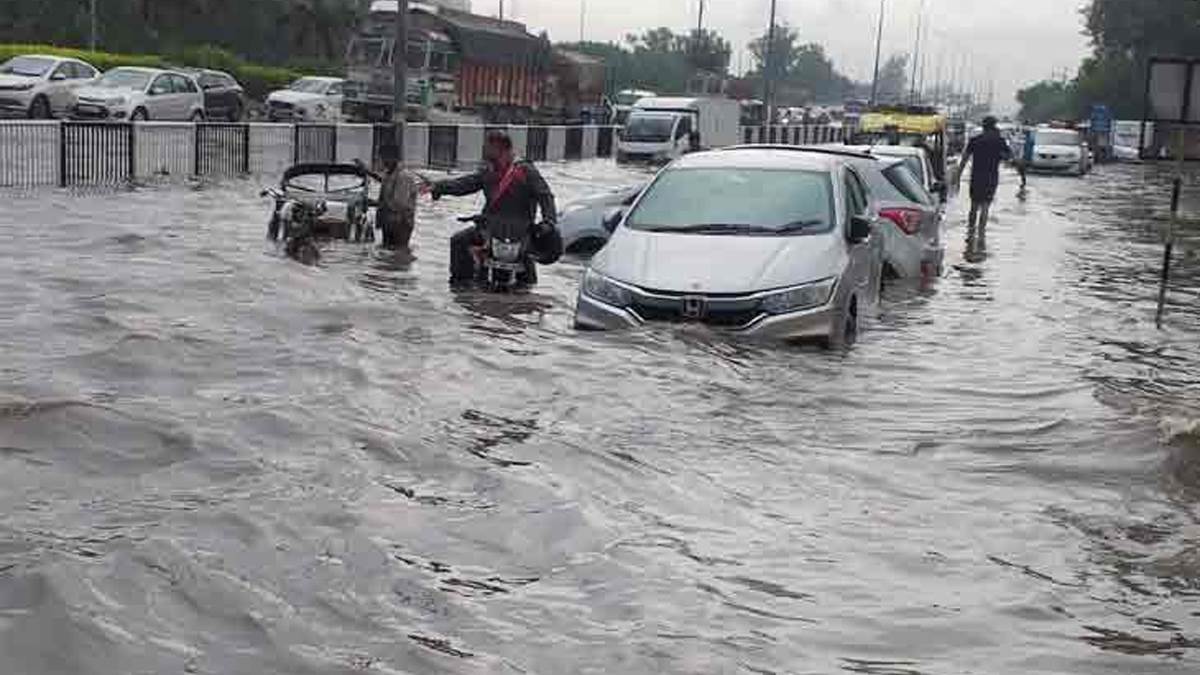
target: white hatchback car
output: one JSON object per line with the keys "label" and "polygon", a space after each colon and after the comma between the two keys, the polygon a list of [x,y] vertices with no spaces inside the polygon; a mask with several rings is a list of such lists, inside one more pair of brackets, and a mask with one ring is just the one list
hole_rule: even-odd
{"label": "white hatchback car", "polygon": [[76,89],[94,80],[98,72],[93,66],[77,59],[43,55],[25,55],[15,57],[0,65],[0,114],[38,119],[45,119],[68,114],[75,101]]}
{"label": "white hatchback car", "polygon": [[696,322],[744,335],[784,339],[815,339],[830,345],[849,345],[857,339],[860,316],[878,301],[882,267],[878,209],[861,174],[849,158],[801,149],[751,146],[690,154],[663,170],[622,217],[607,245],[593,258],[581,284],[575,314],[576,327],[599,330],[634,327],[650,322]]}
{"label": "white hatchback car", "polygon": [[160,69],[129,67],[119,67],[108,71],[91,85],[79,89],[72,113],[72,118],[87,120],[108,120],[203,121],[205,114],[204,96],[195,80],[187,74]]}

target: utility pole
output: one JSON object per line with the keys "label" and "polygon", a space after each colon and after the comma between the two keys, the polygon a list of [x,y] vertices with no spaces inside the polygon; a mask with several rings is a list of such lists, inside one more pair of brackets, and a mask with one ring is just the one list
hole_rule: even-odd
{"label": "utility pole", "polygon": [[392,58],[393,64],[393,85],[394,89],[393,108],[394,140],[401,162],[405,159],[404,145],[407,104],[407,57],[408,35],[408,0],[397,0],[397,11]]}
{"label": "utility pole", "polygon": [[587,4],[587,0],[580,0],[580,9],[579,32],[579,41],[581,45],[584,41],[585,29],[585,19]]}
{"label": "utility pole", "polygon": [[90,0],[90,38],[89,43],[90,51],[95,52],[97,48],[97,0]]}
{"label": "utility pole", "polygon": [[699,0],[699,7],[697,27],[697,35],[699,36],[703,28],[704,10],[705,12],[705,4],[704,0]]}
{"label": "utility pole", "polygon": [[921,42],[921,36],[923,28],[923,20],[925,4],[925,0],[921,0],[919,7],[917,19],[917,27],[912,60],[911,69],[910,104],[915,102],[917,83],[917,72],[919,65]]}
{"label": "utility pole", "polygon": [[773,74],[775,25],[777,5],[777,0],[771,0],[769,25],[767,35],[767,44],[764,57],[764,97],[766,120],[768,125],[772,124],[774,119],[773,112]]}
{"label": "utility pole", "polygon": [[880,0],[880,8],[879,13],[876,44],[875,47],[874,72],[870,99],[868,104],[873,107],[877,104],[880,67],[882,36],[883,30],[885,6],[886,0]]}
{"label": "utility pole", "polygon": [[504,0],[499,0],[499,20],[504,21]]}

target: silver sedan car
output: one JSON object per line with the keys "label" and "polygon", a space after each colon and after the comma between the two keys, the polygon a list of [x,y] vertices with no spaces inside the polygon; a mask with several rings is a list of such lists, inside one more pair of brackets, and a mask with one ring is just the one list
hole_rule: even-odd
{"label": "silver sedan car", "polygon": [[877,303],[881,276],[881,241],[874,233],[880,225],[878,209],[860,172],[848,157],[794,148],[740,147],[688,155],[663,170],[623,216],[607,245],[593,258],[581,284],[575,314],[576,327],[599,330],[626,328],[657,322],[696,322],[741,335],[786,339],[814,339],[831,346],[849,345],[857,339],[861,315]]}

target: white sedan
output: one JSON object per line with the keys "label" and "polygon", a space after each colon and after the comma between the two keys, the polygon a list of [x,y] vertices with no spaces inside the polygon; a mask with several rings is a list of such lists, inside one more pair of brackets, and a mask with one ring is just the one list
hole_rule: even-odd
{"label": "white sedan", "polygon": [[0,66],[0,114],[38,119],[45,119],[69,113],[75,101],[75,92],[78,87],[92,81],[99,73],[94,67],[80,60],[46,55],[26,55],[14,57]]}
{"label": "white sedan", "polygon": [[271,121],[329,121],[334,122],[340,119],[344,89],[344,79],[329,77],[304,77],[294,82],[286,89],[274,91],[267,98],[268,116]]}

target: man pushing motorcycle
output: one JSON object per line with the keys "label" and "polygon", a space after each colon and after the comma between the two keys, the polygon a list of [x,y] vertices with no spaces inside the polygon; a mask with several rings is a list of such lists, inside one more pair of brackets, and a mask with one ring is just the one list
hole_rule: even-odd
{"label": "man pushing motorcycle", "polygon": [[[462,177],[425,184],[420,188],[435,200],[444,195],[463,196],[483,191],[486,202],[479,220],[504,231],[528,231],[532,258],[541,264],[553,264],[562,254],[562,242],[556,226],[557,214],[554,196],[545,180],[532,162],[517,159],[514,154],[512,140],[505,132],[493,131],[487,134],[484,147],[485,166],[476,172]],[[485,242],[477,224],[452,235],[450,246],[450,282],[455,285],[475,281]],[[526,282],[531,285],[537,281],[533,261],[526,261]],[[536,220],[539,208],[542,222]]]}

